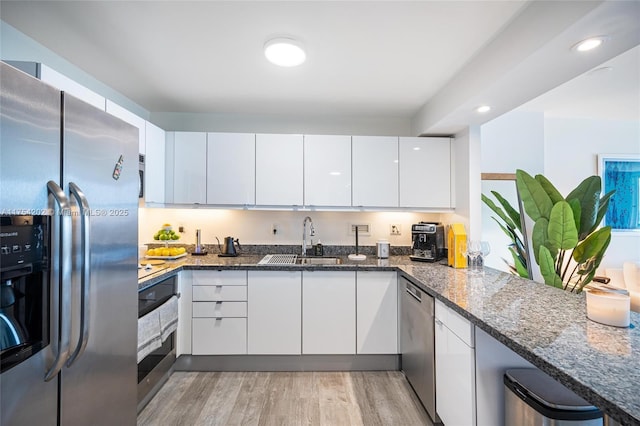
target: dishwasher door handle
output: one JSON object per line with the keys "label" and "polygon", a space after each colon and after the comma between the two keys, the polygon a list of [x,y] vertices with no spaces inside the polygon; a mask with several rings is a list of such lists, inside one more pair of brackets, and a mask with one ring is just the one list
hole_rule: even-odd
{"label": "dishwasher door handle", "polygon": [[406,292],[416,300],[421,303],[422,301],[421,297],[416,294],[407,286],[406,288]]}

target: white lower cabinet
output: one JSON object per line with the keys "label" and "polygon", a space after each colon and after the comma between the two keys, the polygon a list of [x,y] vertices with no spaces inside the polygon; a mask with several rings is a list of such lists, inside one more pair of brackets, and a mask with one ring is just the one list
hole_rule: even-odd
{"label": "white lower cabinet", "polygon": [[249,354],[301,354],[301,291],[302,271],[248,271],[248,332],[247,337]]}
{"label": "white lower cabinet", "polygon": [[446,426],[476,426],[475,370],[475,350],[474,327],[470,322],[446,306],[436,299],[435,310],[435,353],[436,375],[436,411]]}
{"label": "white lower cabinet", "polygon": [[194,338],[192,344],[193,348],[192,355],[214,355],[237,354],[246,354],[247,348],[247,318],[194,318],[192,326]]}
{"label": "white lower cabinet", "polygon": [[356,276],[357,288],[356,322],[357,326],[357,345],[356,349],[358,354],[398,354],[398,310],[397,271],[358,271]]}
{"label": "white lower cabinet", "polygon": [[356,342],[356,293],[355,288],[356,276],[354,271],[304,271],[302,279],[302,354],[355,354]]}
{"label": "white lower cabinet", "polygon": [[193,271],[191,279],[192,286],[191,293],[192,339],[191,343],[193,355],[214,355],[247,354],[247,271]]}

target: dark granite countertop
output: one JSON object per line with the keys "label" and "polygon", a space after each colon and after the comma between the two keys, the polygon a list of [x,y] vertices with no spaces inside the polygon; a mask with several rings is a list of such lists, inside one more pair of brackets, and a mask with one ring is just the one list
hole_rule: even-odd
{"label": "dark granite countertop", "polygon": [[327,266],[279,266],[257,265],[263,254],[223,258],[212,254],[205,256],[189,256],[167,264],[169,268],[155,275],[139,281],[139,289],[147,287],[182,270],[233,269],[289,270],[398,270],[409,279],[468,319],[474,324],[605,412],[614,419],[626,425],[640,425],[640,314],[631,312],[631,328],[619,328],[602,325],[586,319],[585,295],[576,295],[488,268],[483,275],[473,275],[464,270],[457,270],[438,263],[413,262],[406,256],[392,256],[388,259],[380,260],[370,255],[364,262],[352,262],[342,255],[343,264]]}

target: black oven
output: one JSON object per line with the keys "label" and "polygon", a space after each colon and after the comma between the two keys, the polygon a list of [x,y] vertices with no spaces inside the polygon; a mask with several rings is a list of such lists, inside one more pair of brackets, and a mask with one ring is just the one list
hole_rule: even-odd
{"label": "black oven", "polygon": [[0,216],[0,372],[3,372],[19,364],[37,353],[49,344],[50,338],[49,322],[50,300],[49,269],[49,238],[50,216]]}
{"label": "black oven", "polygon": [[[167,378],[176,358],[176,332],[172,332],[166,339],[159,348],[150,353],[144,358],[138,362],[138,410],[140,411],[148,402],[152,396],[151,391],[157,392],[158,388]],[[138,318],[139,318],[153,311],[161,306],[175,295],[177,294],[177,280],[176,276],[172,276],[147,288],[139,291],[138,302]]]}

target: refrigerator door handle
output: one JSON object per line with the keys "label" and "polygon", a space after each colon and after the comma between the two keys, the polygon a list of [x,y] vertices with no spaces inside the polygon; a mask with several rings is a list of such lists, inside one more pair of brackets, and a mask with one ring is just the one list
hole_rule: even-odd
{"label": "refrigerator door handle", "polygon": [[91,260],[90,237],[90,222],[91,212],[89,204],[82,191],[75,183],[69,182],[69,193],[75,197],[78,203],[81,222],[82,233],[81,238],[82,263],[81,280],[81,300],[80,323],[80,334],[76,348],[67,362],[67,367],[70,367],[84,351],[87,345],[89,334],[90,302]]}
{"label": "refrigerator door handle", "polygon": [[48,193],[54,197],[59,209],[58,213],[60,222],[60,244],[52,244],[52,260],[59,263],[60,276],[53,279],[57,284],[54,290],[58,295],[53,299],[59,303],[53,303],[52,309],[53,315],[59,322],[58,351],[52,365],[45,375],[44,381],[49,381],[54,378],[63,367],[68,357],[70,345],[71,331],[71,312],[72,308],[71,291],[71,278],[72,260],[71,245],[72,241],[71,234],[71,214],[70,205],[64,192],[54,181],[48,181],[47,186]]}

